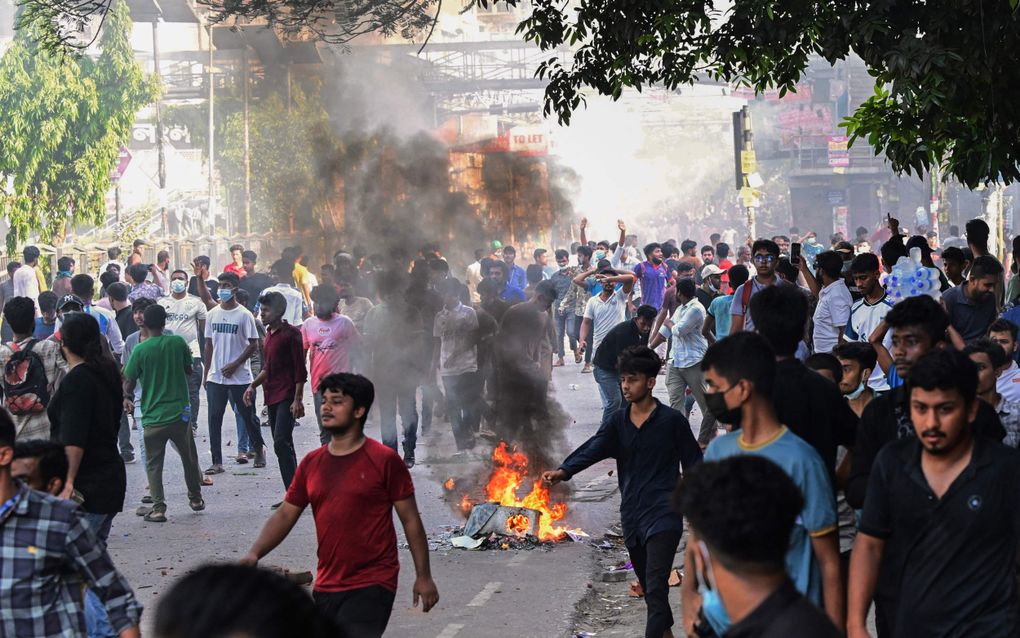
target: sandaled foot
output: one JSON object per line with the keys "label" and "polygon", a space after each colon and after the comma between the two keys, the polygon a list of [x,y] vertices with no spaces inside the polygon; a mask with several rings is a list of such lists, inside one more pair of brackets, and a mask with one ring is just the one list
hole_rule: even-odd
{"label": "sandaled foot", "polygon": [[159,509],[153,508],[149,513],[144,516],[144,520],[147,522],[162,523],[166,522],[167,518],[164,509]]}
{"label": "sandaled foot", "polygon": [[242,453],[243,454],[239,454],[235,459],[236,464],[246,464],[250,461],[249,460],[246,454]]}
{"label": "sandaled foot", "polygon": [[201,485],[204,486],[210,486],[214,485],[214,481],[210,477],[206,476],[202,478]]}
{"label": "sandaled foot", "polygon": [[214,464],[205,470],[204,473],[206,475],[212,475],[224,473],[224,469],[222,464]]}
{"label": "sandaled foot", "polygon": [[189,501],[189,505],[193,511],[200,511],[204,510],[206,506],[202,498],[197,498]]}

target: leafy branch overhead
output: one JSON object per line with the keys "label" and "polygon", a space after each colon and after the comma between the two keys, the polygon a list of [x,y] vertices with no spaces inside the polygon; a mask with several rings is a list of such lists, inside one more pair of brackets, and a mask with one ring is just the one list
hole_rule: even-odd
{"label": "leafy branch overhead", "polygon": [[[865,139],[888,158],[896,171],[918,173],[939,167],[970,187],[988,181],[1020,179],[1020,146],[1015,142],[1020,125],[1020,83],[1016,82],[1015,52],[1020,42],[1017,0],[945,0],[923,3],[889,2],[885,0],[733,0],[725,5],[707,0],[637,0],[629,3],[610,0],[530,0],[534,10],[517,31],[549,52],[565,44],[574,48],[572,61],[564,63],[555,57],[541,65],[540,74],[551,81],[546,90],[546,111],[565,123],[583,103],[585,88],[618,99],[626,87],[640,89],[653,83],[673,89],[705,79],[737,83],[761,91],[778,87],[781,92],[794,90],[813,54],[833,63],[855,53],[863,59],[876,83],[875,93],[844,122],[852,139]],[[492,0],[476,0],[484,6]]]}
{"label": "leafy branch overhead", "polygon": [[156,81],[146,78],[133,57],[130,41],[130,21],[124,0],[113,0],[100,40],[101,54],[96,58],[49,52],[40,45],[38,36],[49,27],[36,20],[26,20],[23,13],[17,37],[0,61],[0,171],[0,217],[6,217],[11,229],[6,238],[8,250],[27,239],[32,232],[39,232],[43,239],[60,241],[66,229],[74,224],[103,222],[106,211],[105,198],[111,187],[111,171],[116,164],[120,147],[129,140],[136,111],[154,101],[160,92]]}

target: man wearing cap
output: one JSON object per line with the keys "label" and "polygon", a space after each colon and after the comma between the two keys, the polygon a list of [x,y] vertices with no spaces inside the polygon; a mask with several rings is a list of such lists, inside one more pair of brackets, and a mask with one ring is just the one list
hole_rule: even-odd
{"label": "man wearing cap", "polygon": [[714,264],[708,264],[702,268],[700,273],[701,281],[701,285],[696,291],[697,298],[703,307],[707,309],[715,298],[719,296],[722,285],[722,269]]}

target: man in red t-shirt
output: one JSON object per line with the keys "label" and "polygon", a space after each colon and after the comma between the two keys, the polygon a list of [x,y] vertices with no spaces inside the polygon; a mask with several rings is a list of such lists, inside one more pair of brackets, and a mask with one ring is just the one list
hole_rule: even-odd
{"label": "man in red t-shirt", "polygon": [[299,464],[281,507],[272,515],[241,563],[254,565],[285,539],[308,505],[312,506],[318,543],[318,563],[313,593],[317,607],[334,619],[343,634],[363,638],[381,637],[386,629],[395,597],[399,569],[396,534],[391,515],[394,509],[401,520],[414,562],[417,576],[413,587],[413,605],[420,599],[426,613],[439,601],[438,591],[431,575],[426,534],[415,502],[414,489],[408,469],[395,451],[375,440],[364,436],[364,425],[375,394],[373,384],[363,376],[340,372],[322,378],[318,390],[322,393],[321,424],[332,435],[329,443],[308,454]]}
{"label": "man in red t-shirt", "polygon": [[238,276],[238,278],[243,278],[248,274],[243,264],[243,257],[244,247],[238,244],[230,246],[229,251],[231,255],[232,261],[224,267],[223,272],[227,272],[232,273]]}

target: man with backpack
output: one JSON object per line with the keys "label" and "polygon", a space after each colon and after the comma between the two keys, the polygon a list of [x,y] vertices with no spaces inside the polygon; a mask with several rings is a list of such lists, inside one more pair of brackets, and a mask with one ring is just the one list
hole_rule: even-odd
{"label": "man with backpack", "polygon": [[32,337],[35,326],[35,303],[29,297],[16,297],[7,301],[3,310],[5,323],[11,327],[14,335],[13,340],[0,346],[0,366],[3,370],[3,406],[14,418],[17,441],[50,438],[50,425],[45,411],[60,376],[67,370],[66,363],[60,355],[60,344],[52,340],[37,340]]}

